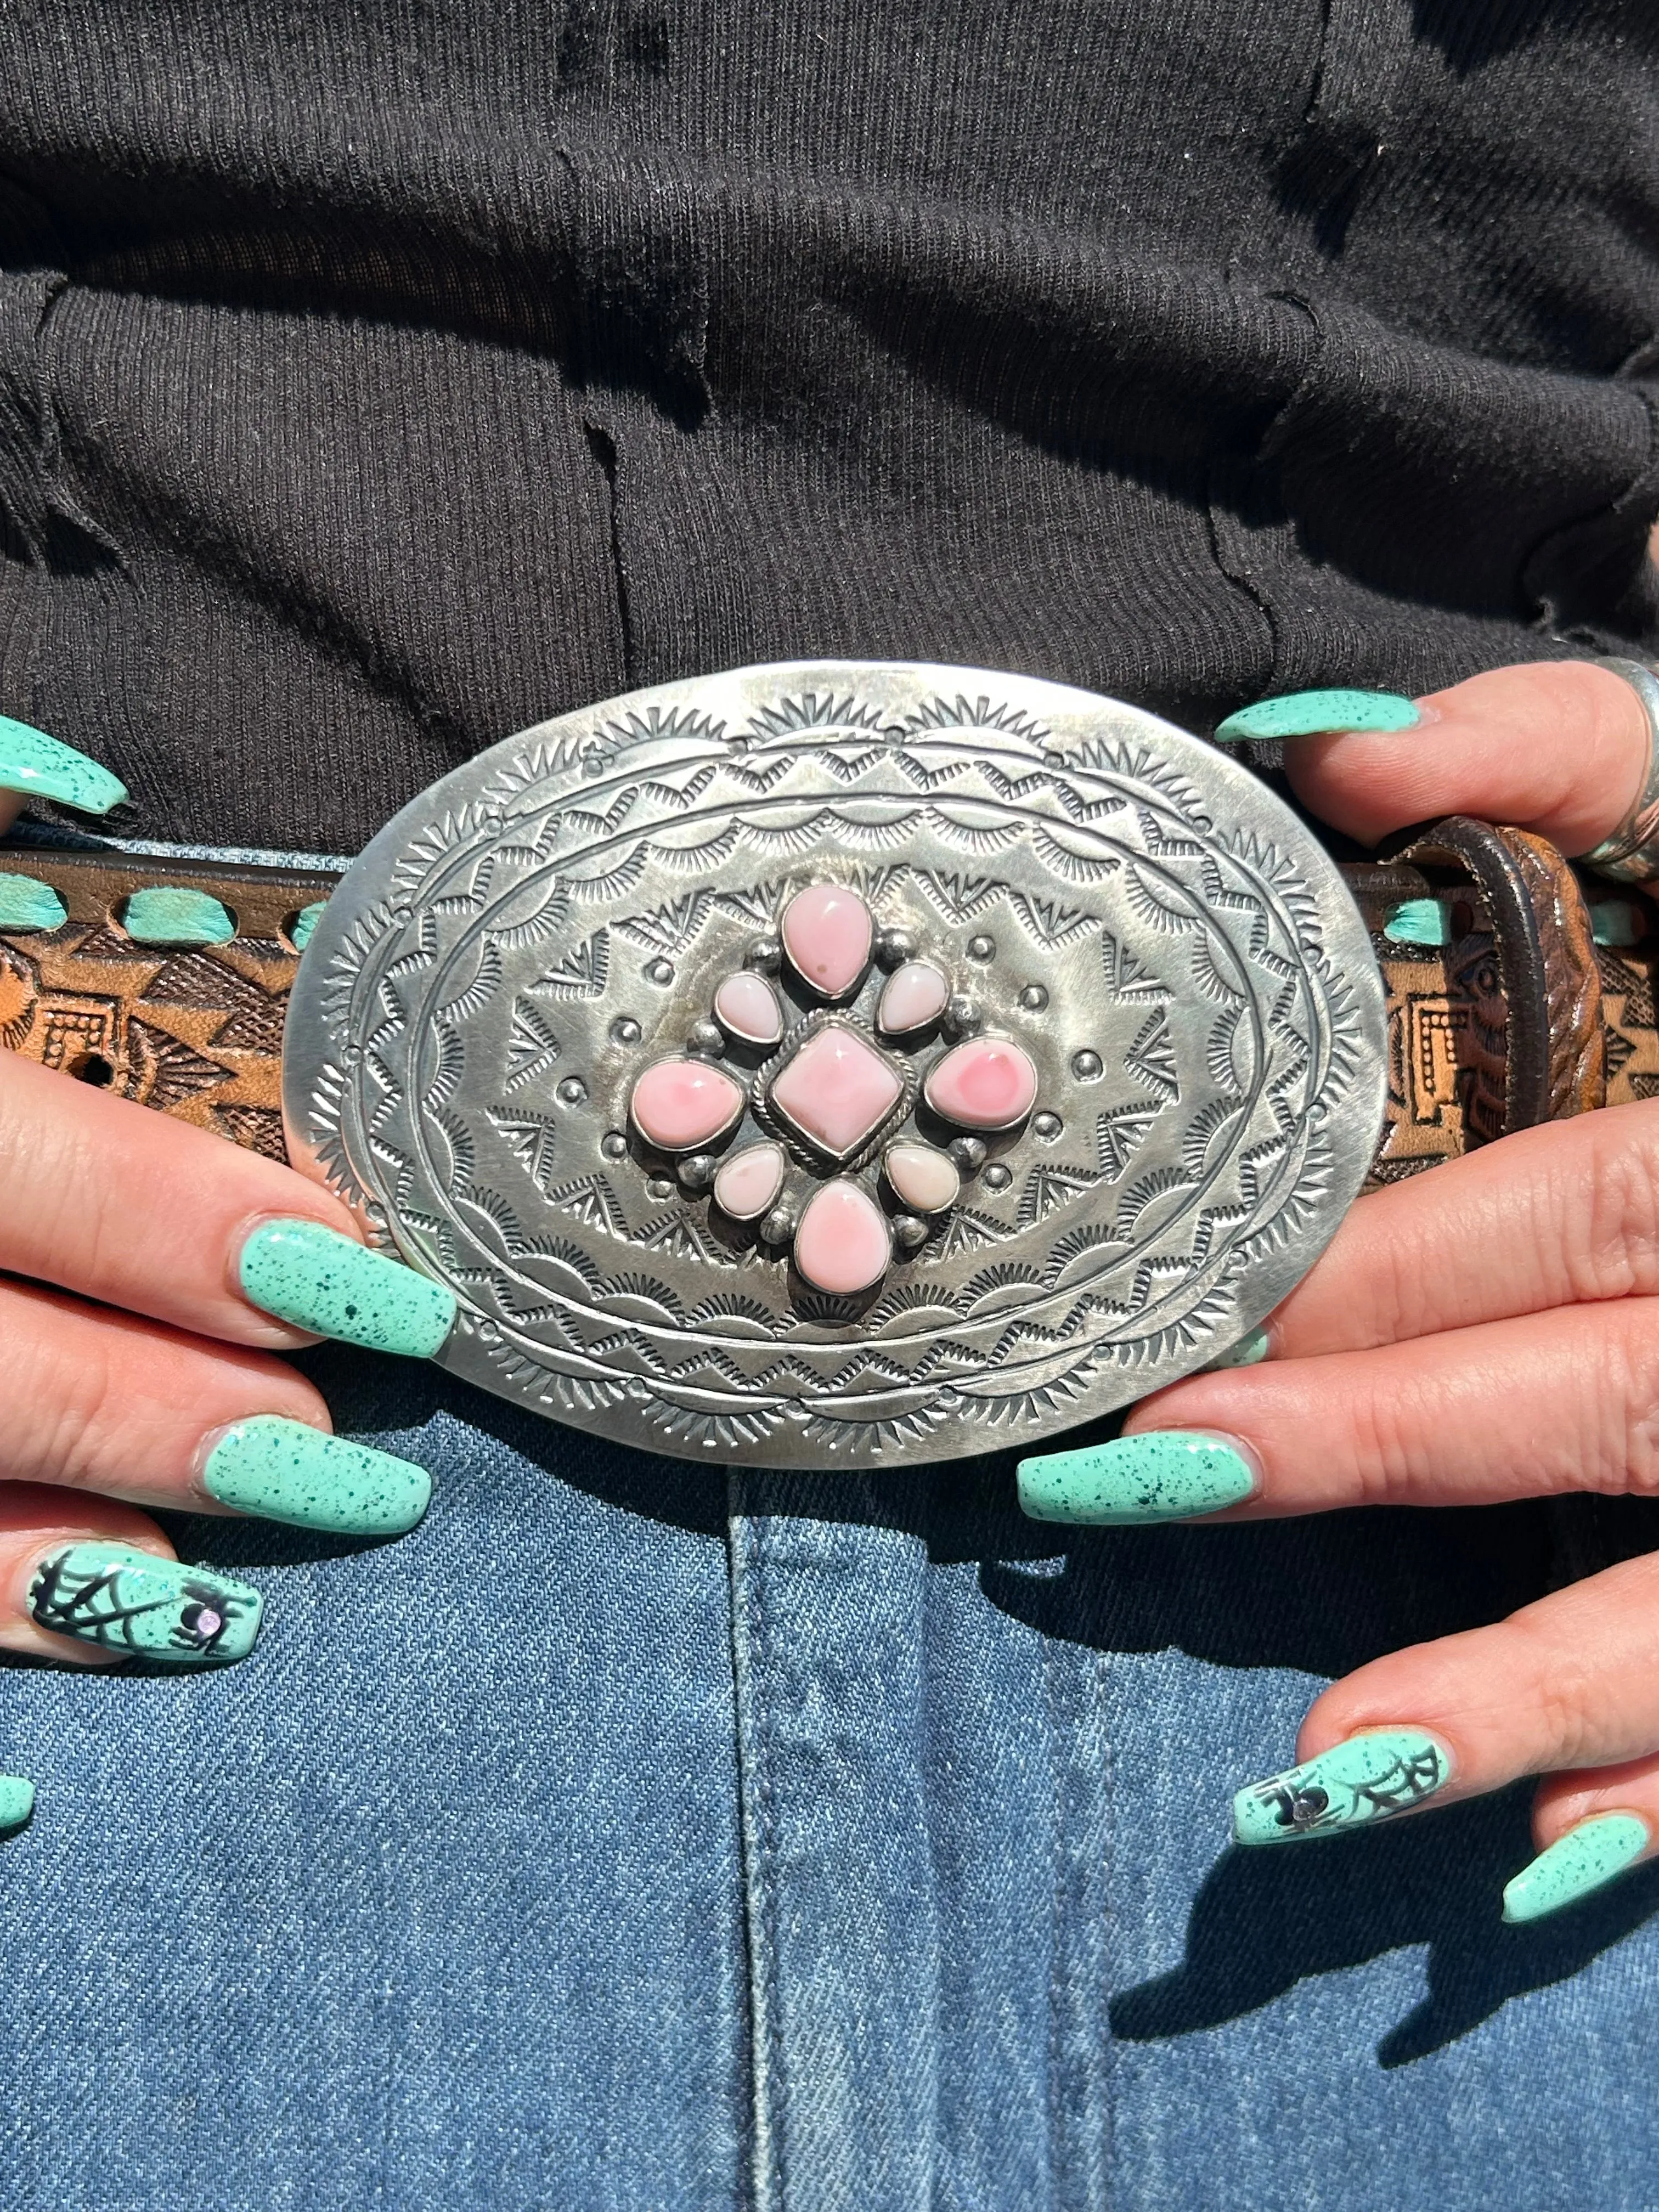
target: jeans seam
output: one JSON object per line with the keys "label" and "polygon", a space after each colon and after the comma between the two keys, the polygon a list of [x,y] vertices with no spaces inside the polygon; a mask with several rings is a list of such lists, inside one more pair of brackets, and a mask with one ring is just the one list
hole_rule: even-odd
{"label": "jeans seam", "polygon": [[1106,2085],[1109,2044],[1105,1885],[1111,1796],[1107,1730],[1108,1656],[1050,1642],[1043,1653],[1044,1691],[1053,1782],[1053,1941],[1048,2039],[1048,2106],[1051,2200],[1056,2212],[1107,2212],[1110,2104]]}
{"label": "jeans seam", "polygon": [[749,1968],[751,2087],[753,2136],[750,2188],[755,2212],[782,2212],[786,2201],[782,2149],[784,2053],[778,1990],[775,1803],[772,1782],[771,1733],[766,1692],[769,1654],[759,1533],[747,1512],[745,1474],[735,1468],[729,1474],[728,1506],[732,1650],[738,1729],[738,1755],[745,1931]]}

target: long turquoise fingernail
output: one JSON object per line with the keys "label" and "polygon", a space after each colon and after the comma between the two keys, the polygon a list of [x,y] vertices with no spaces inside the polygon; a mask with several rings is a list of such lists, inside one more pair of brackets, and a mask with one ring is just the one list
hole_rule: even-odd
{"label": "long turquoise fingernail", "polygon": [[1302,1765],[1239,1790],[1234,1800],[1235,1837],[1241,1845],[1257,1845],[1338,1833],[1410,1810],[1442,1788],[1450,1775],[1449,1761],[1443,1747],[1433,1738],[1417,1729],[1387,1729],[1358,1735]]}
{"label": "long turquoise fingernail", "polygon": [[159,946],[195,946],[230,942],[236,934],[235,921],[220,900],[188,887],[154,886],[131,894],[118,916],[123,928],[132,941]]}
{"label": "long turquoise fingernail", "polygon": [[419,1522],[430,1502],[431,1478],[419,1465],[277,1416],[256,1416],[222,1431],[209,1453],[203,1472],[204,1486],[215,1499],[240,1513],[310,1528],[349,1534],[388,1535],[404,1533]]}
{"label": "long turquoise fingernail", "polygon": [[321,1336],[412,1358],[429,1358],[442,1346],[454,1322],[458,1302],[447,1289],[398,1261],[319,1224],[298,1218],[268,1221],[254,1230],[243,1245],[239,1263],[240,1286],[251,1303],[270,1315]]}
{"label": "long turquoise fingernail", "polygon": [[1101,1445],[1025,1460],[1017,1467],[1019,1504],[1027,1515],[1038,1520],[1100,1526],[1134,1525],[1186,1518],[1239,1503],[1259,1486],[1255,1469],[1235,1445],[1215,1435],[1170,1431],[1121,1438]]}
{"label": "long turquoise fingernail", "polygon": [[1503,1919],[1508,1923],[1525,1923],[1547,1916],[1596,1891],[1629,1869],[1650,1846],[1650,1832],[1646,1820],[1629,1813],[1615,1812],[1584,1819],[1543,1851],[1508,1883],[1503,1893]]}
{"label": "long turquoise fingernail", "polygon": [[58,1549],[41,1559],[27,1600],[30,1614],[40,1627],[125,1656],[186,1666],[241,1660],[251,1651],[258,1634],[263,1601],[257,1590],[215,1573],[127,1546],[87,1540]]}
{"label": "long turquoise fingernail", "polygon": [[57,802],[94,815],[104,815],[129,797],[125,787],[103,766],[34,727],[0,714],[0,788]]}
{"label": "long turquoise fingernail", "polygon": [[9,1833],[23,1826],[32,1816],[35,1796],[34,1784],[26,1778],[0,1775],[0,1834]]}
{"label": "long turquoise fingernail", "polygon": [[52,886],[33,877],[8,872],[0,874],[0,928],[18,932],[42,932],[56,930],[67,920],[67,908]]}
{"label": "long turquoise fingernail", "polygon": [[1348,689],[1323,689],[1283,695],[1249,705],[1226,718],[1215,730],[1217,743],[1279,739],[1305,735],[1361,731],[1396,731],[1414,727],[1424,717],[1416,704],[1404,696]]}

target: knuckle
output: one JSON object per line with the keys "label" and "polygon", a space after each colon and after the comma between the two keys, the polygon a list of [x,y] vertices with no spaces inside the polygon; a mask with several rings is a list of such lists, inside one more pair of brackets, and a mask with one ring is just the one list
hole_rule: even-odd
{"label": "knuckle", "polygon": [[1627,1296],[1659,1286],[1659,1101],[1644,1101],[1615,1118],[1621,1126],[1596,1129],[1588,1175],[1577,1178],[1577,1189],[1567,1200],[1582,1224],[1569,1261],[1576,1295],[1599,1299]]}
{"label": "knuckle", "polygon": [[1566,1769],[1591,1762],[1594,1753],[1594,1724],[1586,1686],[1574,1675],[1563,1681],[1557,1674],[1534,1674],[1532,1688],[1540,1738],[1548,1747],[1548,1765]]}
{"label": "knuckle", "polygon": [[1354,1399],[1346,1410],[1351,1430],[1356,1480],[1356,1504],[1384,1506],[1409,1503],[1420,1487],[1420,1469],[1409,1441],[1414,1425],[1412,1413],[1400,1397],[1369,1389]]}
{"label": "knuckle", "polygon": [[98,1328],[78,1331],[72,1351],[36,1347],[24,1419],[15,1430],[8,1474],[72,1488],[96,1487],[104,1441],[119,1423],[120,1402],[112,1364]]}

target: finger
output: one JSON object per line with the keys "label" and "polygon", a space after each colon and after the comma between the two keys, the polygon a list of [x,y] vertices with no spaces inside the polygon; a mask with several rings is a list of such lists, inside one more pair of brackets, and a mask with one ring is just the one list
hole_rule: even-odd
{"label": "finger", "polygon": [[1408,824],[1464,812],[1538,831],[1571,855],[1588,851],[1617,825],[1637,799],[1645,770],[1650,735],[1644,707],[1633,688],[1616,673],[1587,660],[1513,665],[1480,674],[1419,701],[1414,727],[1297,738],[1285,747],[1285,769],[1298,796],[1318,817],[1368,845]]}
{"label": "finger", "polygon": [[1603,1307],[1577,1307],[1361,1352],[1198,1375],[1147,1398],[1132,1410],[1120,1441],[1020,1463],[1020,1504],[1036,1518],[1115,1526],[1230,1510],[1230,1518],[1269,1518],[1356,1505],[1481,1504],[1575,1490],[1659,1495],[1659,1299],[1633,1298]]}
{"label": "finger", "polygon": [[324,1189],[277,1163],[9,1054],[0,1054],[0,1267],[195,1333],[243,1344],[287,1348],[320,1334],[385,1351],[425,1358],[439,1348],[454,1320],[455,1301],[447,1289],[362,1245],[349,1211]]}
{"label": "finger", "polygon": [[1650,1760],[1659,1750],[1659,1555],[1627,1562],[1540,1600],[1500,1623],[1387,1655],[1331,1687],[1310,1707],[1297,1739],[1297,1765],[1242,1790],[1236,1801],[1236,1830],[1242,1843],[1267,1843],[1335,1832],[1432,1802],[1442,1804],[1504,1786],[1526,1774]]}
{"label": "finger", "polygon": [[430,1480],[420,1467],[331,1436],[326,1407],[313,1386],[280,1359],[204,1341],[127,1315],[88,1308],[49,1291],[0,1282],[0,1333],[9,1381],[3,1436],[0,1436],[0,1480],[45,1482],[149,1505],[202,1511],[235,1510],[308,1527],[367,1534],[401,1533],[419,1521],[429,1499]]}
{"label": "finger", "polygon": [[0,1490],[0,1647],[14,1652],[77,1664],[107,1665],[126,1658],[178,1667],[231,1662],[248,1656],[258,1632],[262,1604],[257,1590],[210,1570],[180,1565],[160,1528],[136,1509],[112,1501],[34,1484],[15,1484]]}
{"label": "finger", "polygon": [[1577,1303],[1659,1294],[1659,1101],[1644,1101],[1522,1132],[1356,1202],[1326,1252],[1267,1324],[1271,1357],[1294,1358],[1364,1348]]}

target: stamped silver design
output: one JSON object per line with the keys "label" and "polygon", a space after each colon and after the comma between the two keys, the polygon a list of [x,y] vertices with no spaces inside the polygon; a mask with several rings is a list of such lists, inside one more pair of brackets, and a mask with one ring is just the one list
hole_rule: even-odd
{"label": "stamped silver design", "polygon": [[[1362,923],[1332,863],[1297,820],[1235,761],[1143,712],[1062,686],[952,667],[838,663],[756,668],[662,687],[562,717],[502,744],[442,781],[382,831],[335,893],[307,949],[289,1020],[284,1080],[291,1152],[357,1207],[373,1235],[453,1288],[462,1311],[441,1363],[504,1396],[644,1449],[759,1466],[895,1464],[1021,1445],[1122,1404],[1202,1365],[1266,1316],[1322,1250],[1364,1181],[1382,1119],[1385,1063],[1383,991]],[[708,1020],[722,980],[747,967],[769,977],[784,1009],[783,1059],[816,1017],[869,1033],[890,972],[917,956],[937,963],[957,993],[935,1028],[903,1045],[904,1102],[848,1158],[828,1164],[883,1208],[891,1241],[889,1270],[856,1311],[801,1293],[789,1243],[815,1188],[798,1133],[766,1115],[765,1052]],[[634,1085],[663,1055],[723,1048],[749,1101],[732,1128],[675,1167],[643,1148],[628,1113]],[[857,891],[878,926],[869,972],[829,1014],[778,957],[782,913],[803,888],[828,882]],[[1038,1112],[1007,1131],[941,1127],[928,1115],[927,1079],[965,1035],[1012,1041],[1036,1069]],[[930,1224],[888,1186],[881,1160],[901,1136],[945,1152],[963,1178],[957,1200]],[[745,1146],[781,1142],[789,1179],[758,1226],[721,1210],[720,1170]]]}

